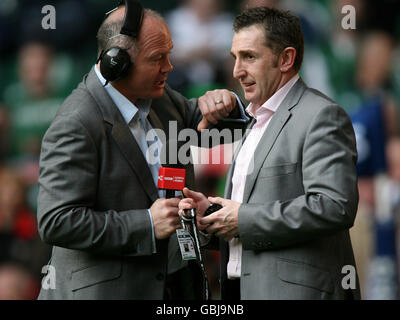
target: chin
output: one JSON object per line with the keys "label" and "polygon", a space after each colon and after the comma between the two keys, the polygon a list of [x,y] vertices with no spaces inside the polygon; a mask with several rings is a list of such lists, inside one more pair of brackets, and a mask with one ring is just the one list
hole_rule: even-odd
{"label": "chin", "polygon": [[160,90],[155,91],[152,93],[152,97],[150,98],[154,98],[153,99],[162,97],[162,96],[164,92],[164,88],[162,89],[158,89]]}
{"label": "chin", "polygon": [[248,102],[252,102],[256,99],[254,99],[254,95],[246,95],[245,93],[245,98]]}

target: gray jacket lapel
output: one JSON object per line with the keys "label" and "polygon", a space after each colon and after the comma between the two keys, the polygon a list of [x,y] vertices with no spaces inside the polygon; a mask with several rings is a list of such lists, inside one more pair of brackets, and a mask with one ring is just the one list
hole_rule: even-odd
{"label": "gray jacket lapel", "polygon": [[152,175],[145,158],[141,150],[127,125],[117,107],[102,86],[98,78],[93,69],[92,68],[86,79],[86,85],[92,96],[96,101],[103,115],[105,122],[109,123],[112,127],[111,133],[121,152],[126,159],[132,169],[136,174],[141,182],[141,184],[152,201],[155,201],[158,197],[157,189],[154,183]]}
{"label": "gray jacket lapel", "polygon": [[154,110],[150,108],[149,115],[148,114],[149,121],[154,129],[159,129],[168,134],[168,133],[163,125],[161,121]]}
{"label": "gray jacket lapel", "polygon": [[224,198],[228,200],[231,196],[232,188],[232,179],[233,173],[235,166],[236,159],[243,144],[247,137],[250,132],[251,128],[253,127],[256,122],[255,118],[252,118],[250,122],[248,124],[245,130],[245,132],[240,142],[240,144],[235,151],[232,160],[232,162],[227,173],[226,182],[226,186],[224,192]]}

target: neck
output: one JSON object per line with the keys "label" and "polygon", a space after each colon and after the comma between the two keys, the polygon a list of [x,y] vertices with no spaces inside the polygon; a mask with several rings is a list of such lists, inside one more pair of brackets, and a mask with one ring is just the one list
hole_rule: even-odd
{"label": "neck", "polygon": [[136,105],[136,101],[139,99],[132,94],[132,90],[130,90],[128,86],[124,83],[126,81],[122,80],[119,80],[110,84],[123,95],[131,102]]}
{"label": "neck", "polygon": [[281,78],[277,82],[274,89],[272,94],[265,100],[259,103],[255,103],[253,104],[256,111],[259,107],[260,107],[267,101],[278,91],[288,83],[288,82],[298,73],[293,70],[290,70],[292,71],[286,73],[282,73],[282,74]]}
{"label": "neck", "polygon": [[287,83],[298,73],[293,70],[290,71],[286,73],[283,73],[281,78],[278,84],[278,86],[275,92],[282,88]]}
{"label": "neck", "polygon": [[[122,79],[123,80],[113,81],[115,82],[110,82],[110,86],[111,85],[123,95],[131,102],[134,104],[136,104],[137,99],[136,97],[132,95],[132,91],[130,89],[129,91],[129,86],[127,85],[126,80]],[[96,67],[99,72],[100,70],[100,63],[97,63]]]}

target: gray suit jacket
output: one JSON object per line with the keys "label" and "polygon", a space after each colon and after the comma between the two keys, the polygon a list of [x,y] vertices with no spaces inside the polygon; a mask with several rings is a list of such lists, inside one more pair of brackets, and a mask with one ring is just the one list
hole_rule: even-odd
{"label": "gray suit jacket", "polygon": [[[152,239],[151,222],[147,210],[159,196],[146,160],[118,109],[108,95],[92,70],[64,102],[44,137],[41,150],[38,207],[38,223],[40,235],[44,241],[54,246],[50,264],[56,269],[56,289],[41,289],[39,299],[163,299],[168,260],[171,268],[178,269],[182,263],[175,235],[164,241],[156,241],[157,253],[152,254]],[[201,117],[196,100],[188,100],[167,86],[162,98],[153,100],[149,117],[152,126],[168,132],[168,121],[177,120],[178,131],[184,128],[196,128]],[[193,166],[187,165],[187,185],[193,187],[194,179]]]}
{"label": "gray suit jacket", "polygon": [[[356,164],[357,157],[355,138],[352,125],[348,116],[336,103],[318,91],[308,88],[300,78],[276,111],[252,158],[254,165],[254,171],[247,176],[242,204],[239,210],[239,235],[243,245],[241,279],[241,299],[331,299],[360,298],[358,281],[356,290],[346,291],[342,288],[343,266],[355,264],[349,233],[355,219],[358,203]],[[226,279],[226,268],[228,253],[227,243],[223,242],[221,261],[222,285]],[[225,198],[231,197],[234,162],[228,173]]]}

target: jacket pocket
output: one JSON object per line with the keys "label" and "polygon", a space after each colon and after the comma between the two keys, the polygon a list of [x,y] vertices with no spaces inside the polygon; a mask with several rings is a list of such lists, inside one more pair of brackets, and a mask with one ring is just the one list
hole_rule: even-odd
{"label": "jacket pocket", "polygon": [[262,167],[259,174],[259,178],[264,178],[282,175],[285,175],[290,174],[296,172],[297,164],[298,163],[291,163],[289,164],[284,164],[276,166]]}
{"label": "jacket pocket", "polygon": [[121,276],[122,267],[122,263],[115,260],[114,262],[98,264],[87,268],[72,272],[72,291],[74,291],[94,285],[103,282],[115,279]]}
{"label": "jacket pocket", "polygon": [[331,277],[328,271],[323,270],[301,262],[279,259],[277,261],[277,270],[279,278],[283,281],[308,287],[329,293],[332,293],[334,289]]}

